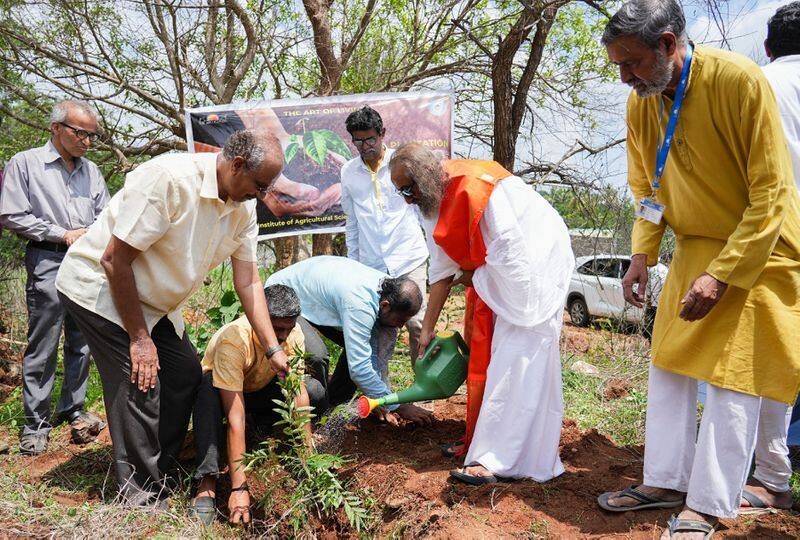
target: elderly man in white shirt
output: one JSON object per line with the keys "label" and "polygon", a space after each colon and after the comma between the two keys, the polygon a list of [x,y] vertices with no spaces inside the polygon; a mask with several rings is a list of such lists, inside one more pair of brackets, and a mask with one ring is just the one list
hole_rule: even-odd
{"label": "elderly man in white shirt", "polygon": [[[768,24],[768,36],[764,46],[771,63],[762,69],[775,94],[793,164],[793,170],[796,184],[800,189],[800,1],[795,1],[778,9]],[[742,512],[747,513],[772,508],[786,509],[792,507],[792,497],[789,482],[792,472],[787,443],[787,435],[793,408],[783,403],[763,398],[758,423],[755,453],[755,470],[744,489],[742,496]]]}
{"label": "elderly man in white shirt", "polygon": [[100,374],[113,447],[115,471],[121,502],[133,505],[165,506],[165,478],[182,446],[201,377],[201,367],[194,348],[184,331],[181,306],[201,287],[209,271],[230,257],[235,287],[245,313],[275,374],[286,374],[288,360],[274,333],[256,263],[257,226],[255,208],[255,194],[266,192],[283,167],[282,149],[275,136],[246,130],[233,133],[220,154],[166,154],[144,163],[127,175],[126,183],[89,231],[71,246],[55,279],[60,299],[86,338]]}
{"label": "elderly man in white shirt", "polygon": [[[407,277],[416,283],[425,299],[427,277],[426,266],[428,251],[417,213],[397,192],[391,181],[388,164],[393,151],[384,147],[383,140],[386,131],[379,113],[370,107],[366,106],[351,113],[346,120],[346,127],[360,155],[344,165],[341,171],[342,207],[347,216],[346,225],[346,241],[348,257],[395,278]],[[424,302],[422,308],[406,325],[409,333],[409,347],[412,364],[423,351],[419,351],[419,338],[426,307]]]}

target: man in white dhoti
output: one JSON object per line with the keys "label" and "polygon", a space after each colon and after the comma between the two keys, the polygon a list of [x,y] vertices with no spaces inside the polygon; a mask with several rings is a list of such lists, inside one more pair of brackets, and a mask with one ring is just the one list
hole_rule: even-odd
{"label": "man in white dhoti", "polygon": [[[783,126],[792,159],[795,184],[800,188],[800,1],[795,1],[778,9],[768,24],[768,36],[764,46],[771,63],[762,69],[774,92],[780,111]],[[787,509],[792,507],[792,495],[789,482],[792,472],[787,443],[787,435],[792,414],[792,406],[766,398],[762,400],[759,416],[755,452],[755,470],[742,493],[742,512],[752,512],[772,508]]]}
{"label": "man in white dhoti", "polygon": [[[628,0],[609,21],[602,39],[611,61],[619,67],[621,80],[634,88],[627,105],[628,180],[638,208],[632,234],[632,262],[622,282],[626,301],[640,308],[648,279],[647,266],[655,264],[667,226],[675,233],[676,245],[654,325],[648,386],[643,481],[634,487],[600,494],[597,502],[610,512],[683,507],[662,533],[662,538],[690,540],[712,537],[719,519],[737,517],[756,439],[760,412],[765,400],[793,403],[800,389],[800,334],[796,331],[800,321],[800,200],[792,179],[792,165],[773,92],[762,71],[752,61],[734,53],[693,44],[687,37],[685,16],[678,0]],[[707,397],[699,426],[697,420],[697,381],[707,382]]]}
{"label": "man in white dhoti", "polygon": [[564,472],[558,453],[563,408],[559,348],[562,311],[574,262],[566,226],[556,211],[536,191],[495,162],[464,160],[441,161],[431,152],[418,144],[406,144],[393,153],[390,164],[392,182],[408,203],[420,206],[430,254],[429,281],[432,287],[420,338],[420,351],[424,350],[434,335],[434,328],[451,288],[461,283],[467,287],[467,312],[465,316],[465,337],[470,345],[466,436],[456,454],[466,455],[464,468],[450,472],[453,477],[476,486],[508,478],[529,478],[544,482]]}

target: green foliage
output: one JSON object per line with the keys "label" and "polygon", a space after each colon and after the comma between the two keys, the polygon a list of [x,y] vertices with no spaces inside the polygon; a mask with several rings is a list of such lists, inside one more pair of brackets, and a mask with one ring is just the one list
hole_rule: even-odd
{"label": "green foliage", "polygon": [[608,186],[601,190],[594,190],[578,188],[555,188],[540,194],[557,210],[569,228],[587,228],[610,229],[615,230],[622,226],[630,226],[634,218],[633,206],[628,196],[620,190],[612,186]]}
{"label": "green foliage", "polygon": [[321,167],[323,166],[330,150],[341,155],[347,159],[351,159],[352,155],[349,149],[339,135],[328,129],[318,129],[307,131],[301,135],[294,135],[290,136],[290,142],[284,152],[284,157],[287,164],[293,160],[300,149],[304,150],[305,155],[311,159]]}
{"label": "green foliage", "polygon": [[[351,526],[358,533],[366,531],[372,523],[370,512],[374,502],[362,494],[350,490],[350,483],[340,479],[336,471],[349,461],[339,454],[317,453],[307,442],[307,428],[312,418],[311,407],[297,405],[296,400],[302,389],[302,361],[309,355],[296,348],[289,361],[290,373],[286,378],[278,383],[284,399],[274,401],[280,419],[275,425],[281,427],[284,440],[280,443],[274,440],[266,440],[255,450],[244,455],[245,469],[262,475],[273,489],[267,491],[261,501],[263,506],[271,507],[276,497],[276,488],[279,484],[289,494],[288,509],[284,514],[294,533],[302,532],[308,524],[309,515],[314,514],[320,519],[334,515],[341,508]],[[276,477],[280,478],[279,483],[274,482]]]}
{"label": "green foliage", "polygon": [[215,332],[228,323],[232,322],[240,316],[243,310],[240,299],[233,288],[227,288],[222,294],[219,300],[219,305],[209,308],[205,313],[208,319],[208,321],[195,325],[187,325],[186,330],[187,334],[197,350],[198,354],[202,357],[205,353],[208,343],[213,336]]}

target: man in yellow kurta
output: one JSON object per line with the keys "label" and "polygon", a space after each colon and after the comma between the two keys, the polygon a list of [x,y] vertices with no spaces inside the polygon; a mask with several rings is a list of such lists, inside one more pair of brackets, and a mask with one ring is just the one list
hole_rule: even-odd
{"label": "man in yellow kurta", "polygon": [[[623,283],[627,300],[640,306],[647,279],[646,266],[656,264],[661,238],[669,226],[677,238],[675,254],[660,300],[653,336],[649,383],[643,485],[599,496],[600,506],[610,511],[681,506],[685,498],[685,508],[664,533],[665,537],[701,537],[712,529],[719,517],[736,517],[752,451],[762,399],[793,403],[800,385],[800,215],[800,200],[792,181],[792,167],[773,93],[757,65],[734,53],[691,45],[685,36],[685,18],[676,0],[631,0],[610,21],[602,38],[612,62],[619,66],[621,79],[635,89],[627,102],[629,183],[640,209],[643,201],[656,211],[637,218],[633,233],[633,261]],[[708,382],[708,396],[699,430],[696,425],[696,380]],[[659,182],[656,173],[657,154],[664,140],[669,146],[667,162]],[[665,136],[675,100],[684,94],[673,136]],[[682,72],[686,77],[685,92],[681,92]]]}

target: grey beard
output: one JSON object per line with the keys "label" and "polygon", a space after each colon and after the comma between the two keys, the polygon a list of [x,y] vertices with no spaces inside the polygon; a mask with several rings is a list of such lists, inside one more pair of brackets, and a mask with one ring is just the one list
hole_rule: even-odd
{"label": "grey beard", "polygon": [[667,57],[661,50],[656,51],[657,61],[653,79],[648,81],[640,80],[629,85],[635,89],[638,97],[645,98],[661,94],[667,87],[672,78],[674,70],[674,60]]}
{"label": "grey beard", "polygon": [[435,216],[439,210],[443,196],[432,193],[421,193],[416,203],[423,216],[427,218],[431,218]]}

